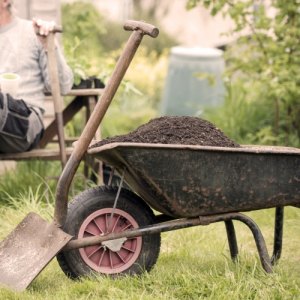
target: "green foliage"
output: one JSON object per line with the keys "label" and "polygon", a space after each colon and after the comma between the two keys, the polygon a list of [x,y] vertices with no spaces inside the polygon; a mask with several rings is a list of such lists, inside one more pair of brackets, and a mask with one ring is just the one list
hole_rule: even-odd
{"label": "green foliage", "polygon": [[252,90],[243,84],[242,80],[236,80],[234,83],[230,82],[226,82],[226,88],[227,92],[223,106],[216,109],[207,110],[205,113],[205,118],[209,120],[213,123],[234,140],[242,144],[269,144],[274,142],[274,140],[270,140],[270,131],[268,125],[272,120],[272,114],[270,114],[270,103],[255,98],[257,87],[252,86]]}
{"label": "green foliage", "polygon": [[81,55],[77,53],[81,45],[81,43],[80,39],[76,36],[71,40],[72,41],[65,39],[65,47],[64,47],[68,65],[70,66],[73,72],[74,78],[74,84],[77,85],[81,82],[82,79],[86,79],[89,77],[87,73],[90,68],[91,67],[87,56],[81,54]]}
{"label": "green foliage", "polygon": [[[16,204],[23,197],[31,197],[32,192],[41,203],[53,203],[57,182],[61,172],[61,164],[57,161],[47,161],[34,160],[30,161],[21,161],[17,163],[16,167],[8,171],[1,175],[0,186],[0,205],[9,205]],[[83,177],[83,164],[81,164],[72,183],[70,190],[70,195],[76,194],[88,186],[93,185],[93,183]]]}
{"label": "green foliage", "polygon": [[[16,167],[17,168],[7,172],[1,177],[0,184],[0,194],[1,204],[6,203],[11,203],[11,199],[16,198],[28,191],[28,187],[31,187],[32,190],[38,190],[39,197],[43,198],[48,195],[44,194],[45,191],[53,191],[56,183],[53,179],[54,176],[59,176],[60,172],[60,166],[58,162],[52,162],[31,161],[27,162],[19,162]],[[38,188],[42,184],[44,185],[42,189]]]}
{"label": "green foliage", "polygon": [[[119,88],[101,125],[103,137],[127,133],[155,116],[160,98],[167,66],[167,54],[165,48],[176,43],[161,30],[159,37],[155,39],[145,36],[139,49]],[[76,1],[75,3],[63,4],[62,16],[64,31],[63,39],[66,57],[73,70],[77,85],[83,77],[83,79],[89,76],[95,76],[107,83],[110,77],[123,48],[129,37],[130,32],[123,30],[122,24],[110,21],[100,14],[91,3],[80,1]],[[150,23],[157,25],[157,20],[150,19],[149,13],[145,13],[143,19]],[[77,126],[80,122],[75,121],[75,124],[70,124],[68,130],[79,133]]]}
{"label": "green foliage", "polygon": [[158,38],[154,39],[145,39],[144,45],[149,49],[156,52],[159,55],[163,53],[167,47],[168,49],[178,44],[178,42],[164,31],[161,28],[160,24],[160,20],[164,16],[160,16],[160,19],[158,19],[155,12],[156,12],[157,8],[160,4],[159,1],[152,1],[152,3],[148,3],[148,7],[146,8],[142,5],[142,1],[138,0],[134,0],[134,14],[133,18],[137,20],[147,20],[148,23],[153,24],[160,29],[160,33]]}
{"label": "green foliage", "polygon": [[74,74],[74,83],[79,84],[81,80],[93,75],[91,72],[91,64],[90,57],[101,57],[103,50],[102,44],[99,41],[106,31],[103,25],[103,18],[91,3],[79,1],[72,3],[62,4],[62,22],[64,30],[63,39],[65,53],[68,63],[72,69]]}
{"label": "green foliage", "polygon": [[101,46],[98,42],[106,31],[105,27],[103,25],[103,18],[100,14],[91,3],[80,1],[76,1],[73,3],[66,3],[62,5],[62,22],[64,30],[64,39],[71,41],[75,37],[79,39],[83,44],[82,49],[82,53],[91,54],[94,50],[94,53],[100,53],[102,50]]}
{"label": "green foliage", "polygon": [[[214,1],[210,0],[188,0],[186,6],[190,9],[198,5],[202,5],[209,9],[212,15],[220,13],[231,17],[235,26],[230,34],[234,33],[242,34],[238,41],[229,47],[225,54],[228,67],[225,75],[231,82],[231,88],[243,89],[245,106],[251,105],[255,106],[263,101],[264,106],[270,105],[266,115],[261,115],[260,123],[264,124],[260,130],[255,132],[248,131],[249,140],[256,140],[261,137],[260,142],[266,142],[270,144],[280,144],[300,147],[300,123],[299,119],[300,111],[300,46],[298,42],[300,38],[300,13],[298,0],[285,1],[281,0],[272,0],[268,8],[264,4],[251,1],[229,0]],[[257,123],[257,118],[252,119],[246,118],[250,122]],[[236,126],[241,126],[237,121]],[[270,15],[271,11],[275,15]]]}
{"label": "green foliage", "polygon": [[[149,53],[147,47],[141,46],[136,54],[122,84],[110,106],[103,121],[102,128],[103,137],[105,137],[128,133],[140,125],[145,123],[156,116],[164,80],[167,70],[167,54],[165,53],[158,56],[155,50]],[[120,51],[114,51],[107,62],[110,62],[107,67],[114,65],[115,58],[119,56]],[[143,39],[150,39],[148,36]]]}

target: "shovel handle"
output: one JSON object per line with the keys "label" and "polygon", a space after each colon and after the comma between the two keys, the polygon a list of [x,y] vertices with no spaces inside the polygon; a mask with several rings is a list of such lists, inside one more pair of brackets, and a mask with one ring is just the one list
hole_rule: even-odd
{"label": "shovel handle", "polygon": [[[55,25],[52,30],[51,30],[48,32],[53,34],[57,33],[62,33],[63,31],[62,27],[57,25]],[[35,29],[35,33],[40,36],[41,36],[41,35],[38,30],[39,29]]]}
{"label": "shovel handle", "polygon": [[156,27],[150,24],[143,22],[144,21],[127,20],[124,25],[124,29],[128,31],[133,31],[138,30],[142,31],[143,34],[148,35],[154,38],[156,38],[157,37],[159,33],[159,29]]}
{"label": "shovel handle", "polygon": [[55,25],[53,29],[50,31],[53,33],[62,33],[63,31],[62,27],[57,25]]}
{"label": "shovel handle", "polygon": [[157,36],[159,32],[154,26],[143,22],[130,21],[125,24],[126,29],[132,31],[123,51],[119,58],[111,77],[106,86],[103,93],[97,103],[86,125],[83,130],[79,139],[68,161],[67,162],[59,179],[56,190],[56,197],[54,217],[54,222],[58,227],[62,227],[64,225],[67,215],[67,210],[68,194],[71,183],[77,169],[93,137],[105,114],[125,74],[128,67],[134,56],[136,51],[142,40],[144,35],[149,35],[153,37]]}

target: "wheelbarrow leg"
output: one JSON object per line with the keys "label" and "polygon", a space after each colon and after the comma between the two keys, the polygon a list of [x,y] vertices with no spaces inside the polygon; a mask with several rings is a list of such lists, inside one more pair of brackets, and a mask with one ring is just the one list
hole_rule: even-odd
{"label": "wheelbarrow leg", "polygon": [[236,236],[235,229],[232,220],[227,220],[226,219],[225,224],[227,234],[228,242],[231,256],[231,260],[236,261],[238,254],[238,248]]}
{"label": "wheelbarrow leg", "polygon": [[271,260],[269,256],[264,238],[257,224],[249,217],[243,214],[239,213],[232,217],[232,219],[238,220],[244,223],[252,232],[257,248],[261,262],[263,268],[267,273],[271,273],[273,272],[272,267]]}
{"label": "wheelbarrow leg", "polygon": [[274,235],[274,239],[273,254],[271,260],[273,266],[277,261],[278,261],[281,256],[282,248],[283,228],[284,214],[284,207],[277,207],[275,213],[275,220]]}

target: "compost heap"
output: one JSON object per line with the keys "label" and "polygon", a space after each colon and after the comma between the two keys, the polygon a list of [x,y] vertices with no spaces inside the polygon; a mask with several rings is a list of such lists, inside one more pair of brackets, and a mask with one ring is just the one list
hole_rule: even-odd
{"label": "compost heap", "polygon": [[239,145],[230,139],[221,131],[208,121],[197,117],[179,116],[165,116],[150,120],[148,123],[142,125],[135,130],[125,135],[116,136],[99,141],[92,145],[91,148],[98,147],[110,143],[118,142],[143,143],[179,144],[190,145],[215,146],[224,147],[239,147]]}

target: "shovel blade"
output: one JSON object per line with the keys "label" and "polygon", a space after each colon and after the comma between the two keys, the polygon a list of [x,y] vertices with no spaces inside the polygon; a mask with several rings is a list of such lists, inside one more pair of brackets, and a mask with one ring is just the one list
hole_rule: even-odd
{"label": "shovel blade", "polygon": [[22,221],[0,244],[0,284],[16,291],[24,291],[34,279],[65,245],[73,238],[60,229],[54,224],[50,224],[34,213],[29,213]]}

